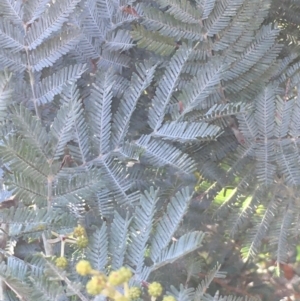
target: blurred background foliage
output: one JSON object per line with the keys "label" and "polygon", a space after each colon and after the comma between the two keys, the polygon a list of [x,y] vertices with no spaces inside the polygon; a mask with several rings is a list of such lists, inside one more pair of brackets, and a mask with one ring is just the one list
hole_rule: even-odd
{"label": "blurred background foliage", "polygon": [[[226,279],[215,279],[209,289],[212,296],[217,290],[222,295],[231,295],[247,297],[257,297],[264,301],[279,300],[300,300],[300,244],[290,249],[287,256],[288,260],[286,264],[277,265],[269,253],[271,242],[266,239],[262,244],[261,252],[257,257],[247,261],[243,260],[240,241],[243,241],[246,232],[241,230],[239,238],[234,240],[225,236],[223,224],[227,221],[217,221],[208,213],[213,205],[200,194],[193,201],[181,229],[182,232],[193,229],[200,229],[206,232],[205,242],[202,249],[195,254],[191,255],[190,258],[198,258],[198,261],[186,259],[183,261],[168,267],[169,271],[168,274],[177,279],[178,283],[188,283],[192,286],[200,282],[205,277],[205,270],[209,271],[217,262],[221,264],[220,270],[227,273]],[[281,56],[297,54],[300,52],[300,0],[272,0],[271,7],[268,18],[265,20],[265,24],[271,23],[276,23],[281,30],[279,40],[284,46]],[[220,205],[232,191],[229,186],[227,189],[223,189],[216,197],[214,202]],[[195,183],[195,190],[203,190]],[[157,276],[158,279],[163,282],[163,277]],[[198,202],[201,198],[202,202]],[[247,226],[251,227],[251,223]]]}

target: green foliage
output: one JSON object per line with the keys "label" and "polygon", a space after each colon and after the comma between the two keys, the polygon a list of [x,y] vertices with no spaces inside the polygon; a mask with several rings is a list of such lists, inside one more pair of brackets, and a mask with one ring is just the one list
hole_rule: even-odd
{"label": "green foliage", "polygon": [[[105,272],[127,265],[135,275],[130,285],[140,286],[149,279],[155,278],[158,270],[188,254],[195,260],[204,235],[194,227],[181,233],[179,225],[190,212],[188,207],[196,200],[213,202],[216,207],[214,213],[233,237],[247,229],[242,252],[247,259],[258,254],[263,240],[268,239],[276,247],[270,250],[278,263],[286,262],[288,245],[296,245],[299,220],[298,192],[300,175],[299,156],[299,65],[294,54],[280,59],[282,47],[278,42],[279,30],[276,25],[266,22],[270,1],[250,0],[191,1],[163,0],[149,2],[86,0],[37,1],[0,0],[0,111],[1,131],[0,152],[3,187],[1,199],[13,194],[14,206],[0,210],[2,255],[0,300],[90,300],[82,286],[87,282],[73,271],[78,258],[86,257],[97,270]],[[222,276],[217,267],[192,289],[180,285],[180,292],[172,288],[172,294],[179,300],[241,300],[234,297],[219,297],[218,293],[208,294],[207,289],[215,277]],[[70,234],[78,223],[86,228],[89,246],[80,250],[73,246]],[[51,256],[66,257],[70,263],[65,271],[58,269],[51,260]],[[47,257],[31,251],[21,258],[17,251],[32,244],[36,242],[38,251]],[[193,192],[197,172],[197,193]]]}

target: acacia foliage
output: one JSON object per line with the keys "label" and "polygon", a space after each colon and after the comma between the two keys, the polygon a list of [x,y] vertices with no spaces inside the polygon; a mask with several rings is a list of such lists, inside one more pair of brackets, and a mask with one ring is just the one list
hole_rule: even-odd
{"label": "acacia foliage", "polygon": [[[0,101],[1,139],[0,152],[3,168],[3,198],[12,193],[19,206],[1,212],[1,221],[5,226],[6,240],[10,249],[28,246],[28,240],[43,239],[43,251],[48,255],[60,254],[48,244],[53,231],[66,234],[79,222],[84,224],[92,241],[88,254],[101,269],[117,268],[126,263],[136,274],[135,282],[140,285],[157,268],[197,249],[203,238],[201,232],[176,233],[191,201],[209,201],[216,205],[215,216],[227,221],[224,226],[232,236],[247,228],[243,251],[245,258],[257,255],[262,239],[269,239],[276,247],[272,250],[278,263],[285,262],[289,243],[295,244],[298,231],[299,143],[299,98],[297,92],[299,68],[295,55],[279,58],[282,48],[278,42],[279,30],[275,24],[264,24],[271,2],[258,0],[144,1],[135,2],[94,0],[24,1],[0,0]],[[43,297],[34,294],[35,280],[29,279],[27,265],[9,253],[5,253],[9,260],[2,267],[3,276],[9,288],[5,293],[7,299],[12,300],[19,294],[33,300]],[[189,300],[204,295],[213,277],[209,276],[195,291],[182,288],[174,294],[180,299]],[[51,269],[72,288],[72,294],[82,298],[71,264],[68,277],[50,265]],[[30,251],[32,268],[40,271],[33,277],[38,278],[47,264]],[[46,288],[45,295],[53,291],[52,282],[44,280],[36,285]],[[78,254],[69,249],[67,254],[73,265]],[[99,258],[95,245],[104,248]],[[149,262],[143,257],[146,250],[150,251]],[[61,289],[57,294],[68,296]],[[30,287],[21,286],[25,281]]]}

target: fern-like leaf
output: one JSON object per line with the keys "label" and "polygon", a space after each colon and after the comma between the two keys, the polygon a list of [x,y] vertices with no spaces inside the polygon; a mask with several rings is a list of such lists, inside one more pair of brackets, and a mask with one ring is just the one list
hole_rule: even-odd
{"label": "fern-like leaf", "polygon": [[137,42],[137,46],[141,48],[145,48],[150,51],[152,51],[157,54],[164,56],[168,56],[175,52],[175,48],[176,50],[176,45],[173,38],[164,36],[155,31],[149,31],[145,29],[145,27],[139,24],[135,24],[131,33],[133,39]]}
{"label": "fern-like leaf", "polygon": [[110,242],[109,249],[112,255],[112,259],[111,268],[114,270],[119,269],[123,264],[128,245],[128,234],[129,226],[131,221],[131,217],[129,220],[128,214],[125,218],[122,218],[116,211],[115,213],[113,223],[111,227],[111,238]]}
{"label": "fern-like leaf", "polygon": [[[210,17],[204,22],[205,28],[207,32],[207,35],[211,37],[212,36],[219,33],[220,31],[226,27],[231,19],[236,13],[239,8],[243,4],[244,0],[240,0],[234,1],[227,0],[221,2],[217,1],[212,12],[211,13]],[[201,4],[208,4],[212,3],[212,1],[206,1],[209,3],[205,3],[203,0]],[[211,6],[209,5],[205,8],[210,8]],[[207,10],[206,12],[205,16],[206,14],[207,16]]]}
{"label": "fern-like leaf", "polygon": [[103,223],[101,227],[102,228],[97,229],[89,239],[89,245],[87,254],[88,258],[90,261],[93,268],[99,271],[105,272],[105,268],[107,264],[108,256],[108,242],[107,227],[105,223]]}
{"label": "fern-like leaf", "polygon": [[220,133],[220,129],[218,126],[210,125],[206,123],[193,123],[183,122],[175,123],[177,122],[172,122],[162,126],[154,136],[154,137],[158,137],[163,139],[182,142],[182,143],[187,142],[197,141],[209,139],[216,139]]}
{"label": "fern-like leaf", "polygon": [[201,243],[204,237],[204,233],[199,231],[195,231],[186,234],[182,236],[176,241],[171,243],[171,245],[162,251],[160,255],[154,263],[153,269],[155,269],[159,268],[164,265],[171,263],[193,251],[194,251],[201,246]]}
{"label": "fern-like leaf", "polygon": [[200,69],[195,77],[190,84],[188,84],[178,97],[179,100],[182,101],[183,109],[181,113],[178,117],[178,119],[182,119],[184,115],[194,110],[198,106],[202,106],[207,97],[213,93],[218,87],[222,78],[222,74],[225,66],[221,63],[215,62],[213,64],[209,63],[210,64],[205,65]]}
{"label": "fern-like leaf", "polygon": [[166,71],[160,82],[159,82],[155,97],[154,96],[152,107],[149,112],[149,124],[152,129],[156,132],[162,125],[165,114],[166,109],[171,99],[172,94],[176,87],[177,82],[183,67],[187,60],[191,52],[191,49],[189,49],[185,46],[182,46],[176,53],[172,58]]}
{"label": "fern-like leaf", "polygon": [[60,70],[49,77],[44,79],[38,84],[37,88],[36,101],[38,105],[45,104],[53,100],[54,96],[62,92],[63,89],[66,88],[67,84],[71,84],[75,82],[82,75],[85,70],[85,65],[79,64],[73,66],[69,66]]}
{"label": "fern-like leaf", "polygon": [[116,30],[118,31],[111,32],[111,34],[105,38],[107,38],[107,40],[104,47],[109,50],[114,51],[124,51],[128,50],[134,46],[131,36],[130,36],[128,31],[124,30]]}
{"label": "fern-like leaf", "polygon": [[197,5],[202,13],[202,20],[206,20],[212,11],[214,9],[216,0],[198,0],[196,1]]}
{"label": "fern-like leaf", "polygon": [[[46,44],[42,44],[36,49],[30,53],[29,60],[31,67],[33,71],[41,71],[43,68],[52,66],[56,62],[64,55],[71,51],[78,43],[80,40],[81,36],[77,30],[67,30],[63,32],[58,36],[55,36],[49,40],[48,40]],[[69,76],[71,77],[72,72],[71,70]]]}
{"label": "fern-like leaf", "polygon": [[56,160],[64,154],[64,150],[67,144],[72,138],[74,121],[76,120],[76,108],[78,108],[79,100],[80,95],[74,91],[73,99],[61,106],[53,123],[50,131],[52,143],[52,160]]}
{"label": "fern-like leaf", "polygon": [[161,255],[161,253],[167,246],[171,240],[175,232],[179,226],[179,224],[187,210],[189,202],[192,196],[187,188],[178,192],[171,200],[167,208],[167,210],[158,224],[156,228],[156,231],[154,235],[151,240],[151,260],[155,263]]}
{"label": "fern-like leaf", "polygon": [[23,15],[24,11],[23,10],[23,6],[21,2],[12,0],[5,0],[0,2],[0,8],[1,14],[7,16],[11,23],[18,25],[20,29],[23,27]]}
{"label": "fern-like leaf", "polygon": [[68,16],[75,10],[76,6],[80,1],[78,0],[64,0],[59,2],[59,4],[51,5],[49,9],[42,15],[38,22],[33,23],[28,32],[27,38],[29,51],[30,50],[34,49],[38,46],[47,38],[54,32],[60,30],[64,22],[68,21]]}
{"label": "fern-like leaf", "polygon": [[91,170],[80,173],[79,172],[74,175],[67,174],[66,176],[58,177],[56,182],[53,188],[53,204],[60,206],[65,206],[70,203],[77,204],[80,202],[82,197],[89,198],[93,196],[96,192],[102,189],[104,185],[102,176],[98,169],[92,169]]}
{"label": "fern-like leaf", "polygon": [[133,113],[136,107],[138,101],[143,92],[150,84],[153,78],[156,66],[153,66],[149,63],[142,64],[136,65],[136,72],[132,76],[131,82],[129,90],[125,92],[124,98],[121,102],[117,112],[114,117],[113,122],[112,130],[114,134],[112,139],[114,146],[119,146],[124,139],[127,133],[131,119]]}
{"label": "fern-like leaf", "polygon": [[0,147],[0,154],[2,158],[5,163],[9,163],[10,167],[19,172],[22,173],[33,180],[42,183],[46,181],[49,170],[49,166],[46,162],[44,157],[39,158],[37,153],[32,145],[28,144],[26,140],[25,140],[20,137],[18,138],[14,136],[8,136],[7,139],[3,139],[3,143]]}
{"label": "fern-like leaf", "polygon": [[201,299],[200,300],[208,294],[206,293],[209,286],[212,282],[214,278],[223,278],[226,276],[225,273],[219,272],[221,265],[218,265],[210,271],[206,276],[204,280],[202,280],[200,284],[198,286],[195,292],[195,299],[197,300]]}
{"label": "fern-like leaf", "polygon": [[11,79],[11,75],[10,75],[6,72],[1,72],[0,75],[0,120],[4,120],[7,114],[7,108],[9,104],[11,101],[12,90],[9,84],[9,83]]}
{"label": "fern-like leaf", "polygon": [[47,143],[48,145],[48,134],[45,129],[42,125],[40,121],[34,116],[32,114],[26,107],[21,104],[19,105],[15,105],[11,107],[12,117],[14,124],[18,129],[19,133],[25,137],[28,142],[34,147],[35,151],[42,161],[42,159],[46,162],[48,158]]}
{"label": "fern-like leaf", "polygon": [[128,251],[127,255],[131,266],[135,266],[136,273],[140,274],[144,265],[144,256],[151,231],[152,230],[154,215],[156,211],[156,204],[158,200],[158,191],[151,187],[149,192],[145,191],[141,196],[140,201],[140,205],[136,209],[133,221],[133,225],[131,229],[131,242]]}
{"label": "fern-like leaf", "polygon": [[171,166],[180,171],[186,174],[193,172],[195,168],[195,162],[180,150],[169,144],[165,142],[153,139],[148,136],[142,136],[136,143],[137,146],[141,148],[141,155],[143,159],[146,159],[147,163],[159,167],[167,165]]}
{"label": "fern-like leaf", "polygon": [[113,94],[112,90],[114,83],[114,73],[111,69],[107,71],[102,73],[97,81],[94,85],[89,99],[86,104],[88,114],[87,119],[91,127],[92,131],[93,138],[97,154],[104,154],[108,152],[111,148],[111,120],[112,116],[111,111],[111,105]]}
{"label": "fern-like leaf", "polygon": [[166,0],[159,0],[158,2],[160,5],[162,9],[166,9],[164,13],[168,13],[172,15],[177,19],[185,23],[195,24],[199,23],[199,20],[201,20],[201,13],[191,5],[191,3],[185,0],[186,1]]}
{"label": "fern-like leaf", "polygon": [[203,41],[204,35],[199,28],[201,29],[201,24],[187,24],[189,23],[179,21],[170,14],[166,14],[157,9],[153,7],[148,7],[144,8],[144,12],[142,24],[148,29],[152,31],[158,31],[162,35],[175,38],[179,40],[180,39],[187,39],[195,41]]}
{"label": "fern-like leaf", "polygon": [[0,48],[5,49],[9,49],[15,53],[20,51],[24,49],[24,36],[23,34],[18,27],[15,26],[10,23],[5,19],[1,19],[0,22]]}
{"label": "fern-like leaf", "polygon": [[121,205],[131,205],[135,203],[139,198],[139,194],[135,192],[129,193],[128,192],[131,187],[131,183],[127,177],[127,172],[123,164],[122,164],[116,160],[112,160],[111,158],[107,158],[103,160],[97,161],[97,164],[100,168],[103,175],[103,181],[106,185],[110,186],[110,192],[107,197],[108,199],[113,196],[116,201]]}

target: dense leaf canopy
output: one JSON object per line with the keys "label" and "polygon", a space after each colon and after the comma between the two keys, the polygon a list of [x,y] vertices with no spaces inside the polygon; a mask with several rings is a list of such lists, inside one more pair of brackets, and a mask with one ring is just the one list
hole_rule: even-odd
{"label": "dense leaf canopy", "polygon": [[[300,127],[299,62],[297,48],[289,47],[289,39],[297,45],[297,35],[290,38],[283,28],[298,27],[298,3],[285,1],[275,9],[271,7],[278,1],[260,0],[157,0],[128,1],[124,0],[0,0],[0,149],[2,190],[0,215],[2,234],[0,242],[2,261],[0,267],[0,300],[92,300],[82,287],[87,281],[75,273],[74,266],[79,258],[86,257],[96,270],[107,273],[127,265],[135,275],[128,284],[142,287],[148,279],[160,278],[159,273],[185,255],[194,263],[194,271],[185,263],[186,278],[165,282],[166,289],[175,284],[170,293],[180,301],[203,300],[241,300],[237,297],[219,297],[214,288],[211,296],[206,290],[215,277],[222,277],[216,258],[226,267],[224,254],[218,257],[211,249],[214,239],[209,236],[206,252],[201,249],[205,232],[210,226],[216,228],[218,240],[224,234],[232,242],[242,238],[237,254],[242,253],[244,264],[261,254],[262,246],[278,268],[286,264],[298,244],[299,220],[300,151],[299,147]],[[89,244],[80,249],[67,245],[77,241],[71,234],[78,223],[84,227]],[[51,260],[51,256],[66,257],[70,264],[63,272]],[[202,281],[193,281],[199,275],[205,258],[207,271]],[[246,295],[246,300],[255,300],[262,295],[258,292]],[[228,293],[240,294],[240,290]]]}

